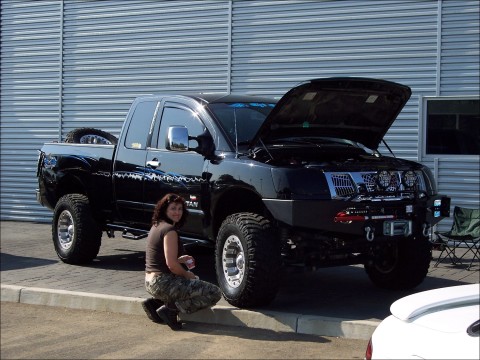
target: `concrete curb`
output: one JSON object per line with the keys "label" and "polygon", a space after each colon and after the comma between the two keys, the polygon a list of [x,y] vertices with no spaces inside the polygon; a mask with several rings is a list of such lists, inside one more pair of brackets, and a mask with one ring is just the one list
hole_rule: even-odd
{"label": "concrete curb", "polygon": [[[217,305],[210,309],[203,310],[193,314],[181,314],[180,318],[185,321],[257,328],[280,332],[285,332],[356,339],[368,340],[379,323],[378,321],[358,320],[352,320],[337,318],[268,311],[261,312],[239,309],[234,307]],[[28,304],[54,306],[77,309],[104,311],[136,315],[145,315],[141,306],[142,298],[109,295],[69,291],[1,284],[1,301],[16,302]]]}

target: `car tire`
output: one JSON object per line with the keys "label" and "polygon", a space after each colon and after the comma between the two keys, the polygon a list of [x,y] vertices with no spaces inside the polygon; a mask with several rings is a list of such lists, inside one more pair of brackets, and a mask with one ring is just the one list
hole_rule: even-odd
{"label": "car tire", "polygon": [[98,254],[101,244],[102,231],[92,216],[88,198],[80,194],[67,194],[60,198],[55,207],[52,225],[52,237],[57,255],[64,262],[70,264],[78,264],[87,263],[93,260]]}
{"label": "car tire", "polygon": [[281,261],[280,244],[274,238],[270,222],[262,216],[252,213],[239,213],[228,216],[222,223],[217,238],[215,253],[217,280],[225,298],[231,305],[242,308],[249,308],[267,305],[275,298],[280,282]]}
{"label": "car tire", "polygon": [[376,252],[375,256],[365,263],[365,270],[371,280],[377,287],[394,290],[409,290],[421,284],[427,275],[429,266],[431,261],[431,243],[421,235],[419,238],[410,237],[398,242],[384,246]]}
{"label": "car tire", "polygon": [[71,131],[66,135],[65,143],[91,144],[110,144],[117,145],[118,141],[117,137],[109,133],[99,129],[89,128],[79,128]]}

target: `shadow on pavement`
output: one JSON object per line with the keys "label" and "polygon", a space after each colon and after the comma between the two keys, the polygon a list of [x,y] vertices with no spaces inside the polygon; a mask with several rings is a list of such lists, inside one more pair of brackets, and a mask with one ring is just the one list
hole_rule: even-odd
{"label": "shadow on pavement", "polygon": [[314,272],[296,271],[287,271],[283,278],[283,284],[274,302],[263,310],[300,309],[302,314],[309,315],[328,313],[328,316],[349,319],[382,319],[391,314],[389,310],[391,303],[400,298],[417,292],[442,287],[461,285],[462,282],[439,278],[427,277],[421,285],[409,290],[389,290],[376,287],[369,279],[362,266],[343,266],[338,267],[319,269]]}
{"label": "shadow on pavement", "polygon": [[4,271],[24,269],[54,264],[58,261],[55,261],[32,257],[27,257],[8,254],[4,253],[0,253],[0,271]]}
{"label": "shadow on pavement", "polygon": [[109,255],[100,255],[90,263],[81,266],[102,269],[106,269],[137,272],[145,270],[145,252],[141,251],[134,251],[127,249],[115,249],[116,252],[121,252],[121,254]]}
{"label": "shadow on pavement", "polygon": [[[81,266],[90,268],[105,269],[136,272],[145,270],[145,251],[134,251],[127,249],[115,249],[115,252],[120,252],[120,254],[110,255],[100,255],[90,263],[81,265]],[[215,271],[214,250],[209,248],[195,247],[191,246],[186,249],[187,253],[195,258],[196,262],[196,266],[193,272],[203,280],[217,284]]]}

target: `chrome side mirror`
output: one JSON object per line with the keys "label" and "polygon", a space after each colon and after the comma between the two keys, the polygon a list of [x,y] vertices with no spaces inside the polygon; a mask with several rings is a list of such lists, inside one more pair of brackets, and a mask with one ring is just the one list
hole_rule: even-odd
{"label": "chrome side mirror", "polygon": [[188,147],[189,142],[188,129],[183,126],[170,126],[168,130],[166,149],[174,151],[185,152],[189,150]]}

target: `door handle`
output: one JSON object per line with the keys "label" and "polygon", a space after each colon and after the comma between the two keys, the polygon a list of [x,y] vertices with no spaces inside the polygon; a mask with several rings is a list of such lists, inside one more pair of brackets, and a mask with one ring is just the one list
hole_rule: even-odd
{"label": "door handle", "polygon": [[161,165],[159,161],[157,161],[159,160],[155,158],[149,161],[147,161],[146,166],[152,168],[156,168],[160,166]]}

